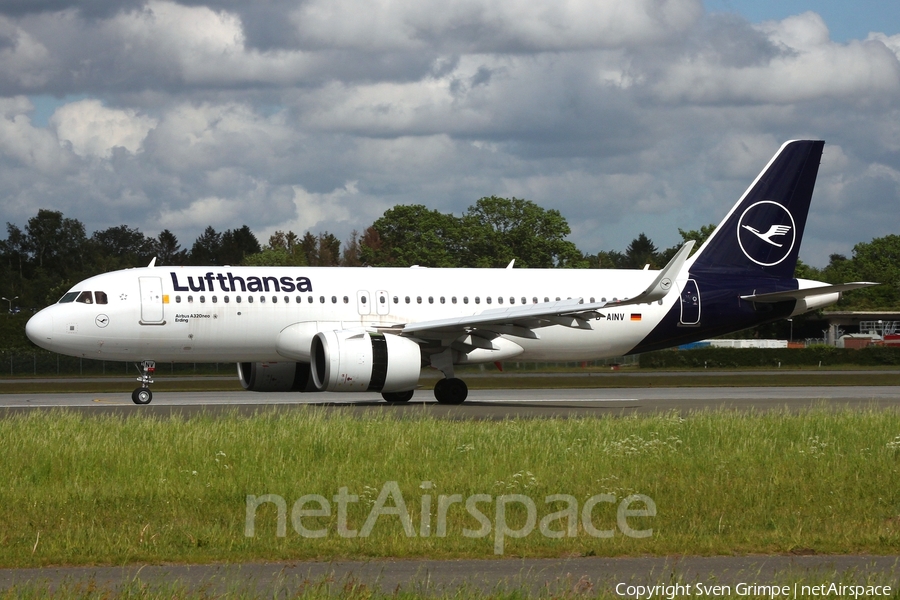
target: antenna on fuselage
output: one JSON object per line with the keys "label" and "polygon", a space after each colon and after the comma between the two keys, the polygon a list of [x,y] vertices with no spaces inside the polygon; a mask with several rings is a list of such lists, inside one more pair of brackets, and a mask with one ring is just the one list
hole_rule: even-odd
{"label": "antenna on fuselage", "polygon": [[153,257],[153,258],[148,265],[148,268],[156,267],[155,266],[157,258],[155,257]]}

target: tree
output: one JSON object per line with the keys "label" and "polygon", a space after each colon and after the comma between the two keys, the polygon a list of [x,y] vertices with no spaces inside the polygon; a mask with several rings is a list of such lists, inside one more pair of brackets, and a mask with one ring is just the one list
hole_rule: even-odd
{"label": "tree", "polygon": [[659,252],[657,256],[656,264],[661,267],[668,263],[675,255],[680,248],[688,241],[694,240],[695,244],[691,252],[691,256],[698,251],[702,244],[706,241],[716,228],[716,224],[710,224],[701,226],[699,230],[684,230],[680,228],[678,230],[682,238],[680,243]]}
{"label": "tree", "polygon": [[81,270],[87,242],[84,225],[76,219],[65,218],[61,212],[39,209],[38,214],[30,219],[25,227],[26,239],[26,248],[36,263],[37,267],[53,273],[63,278],[69,273]]}
{"label": "tree", "polygon": [[226,231],[221,235],[221,241],[219,251],[216,257],[216,264],[229,265],[233,265],[240,264],[246,256],[261,252],[261,247],[257,239],[250,229],[246,224],[240,228]]}
{"label": "tree", "polygon": [[305,256],[301,249],[298,236],[292,231],[284,232],[279,230],[270,236],[267,246],[258,254],[247,255],[242,263],[246,265],[291,266],[301,266],[307,264]]}
{"label": "tree", "polygon": [[568,223],[557,210],[547,210],[530,201],[513,197],[509,199],[492,196],[479,199],[462,217],[468,240],[466,262],[471,266],[503,267],[515,258],[517,266],[534,268],[565,267],[585,267],[589,264],[574,244],[564,239],[572,232]]}
{"label": "tree", "polygon": [[352,230],[350,238],[346,244],[342,253],[341,266],[354,267],[362,266],[361,256],[360,237],[357,230]]}
{"label": "tree", "polygon": [[334,235],[326,231],[319,234],[317,239],[318,245],[318,266],[339,266],[341,257],[341,241]]}
{"label": "tree", "polygon": [[215,265],[221,249],[221,234],[215,231],[212,226],[208,226],[200,236],[195,241],[190,252],[190,262],[194,265]]}
{"label": "tree", "polygon": [[846,293],[839,306],[843,308],[884,309],[896,309],[900,303],[900,235],[889,235],[884,237],[874,239],[870,242],[856,244],[853,248],[853,255],[850,260],[839,254],[831,255],[829,263],[822,272],[824,279],[830,283],[842,283],[852,281],[869,281],[882,283],[882,285]]}
{"label": "tree", "polygon": [[187,252],[181,248],[176,236],[166,228],[152,242],[152,247],[159,265],[182,265],[186,260],[187,256]]}
{"label": "tree", "polygon": [[92,265],[103,271],[107,271],[136,266],[145,266],[154,253],[154,247],[153,240],[146,237],[136,228],[129,228],[126,224],[94,232],[90,239],[93,256]]}
{"label": "tree", "polygon": [[656,247],[650,239],[642,231],[637,238],[633,239],[625,251],[625,256],[627,268],[638,269],[642,269],[645,265],[649,264],[651,268],[657,268],[657,262],[658,256]]}
{"label": "tree", "polygon": [[307,230],[300,240],[300,247],[305,260],[306,264],[314,266],[319,264],[318,257],[318,241],[317,237]]}
{"label": "tree", "polygon": [[398,205],[386,211],[372,226],[373,232],[367,230],[363,237],[361,255],[363,262],[371,266],[391,266],[406,267],[414,265],[433,267],[453,267],[462,266],[460,252],[464,234],[460,220],[450,214],[444,214],[421,205]]}

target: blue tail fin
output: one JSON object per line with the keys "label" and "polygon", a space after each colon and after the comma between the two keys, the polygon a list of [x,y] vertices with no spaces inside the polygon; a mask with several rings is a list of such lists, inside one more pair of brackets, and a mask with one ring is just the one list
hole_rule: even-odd
{"label": "blue tail fin", "polygon": [[823,148],[824,141],[787,141],[700,249],[690,267],[691,272],[724,272],[759,277],[792,278],[806,221]]}

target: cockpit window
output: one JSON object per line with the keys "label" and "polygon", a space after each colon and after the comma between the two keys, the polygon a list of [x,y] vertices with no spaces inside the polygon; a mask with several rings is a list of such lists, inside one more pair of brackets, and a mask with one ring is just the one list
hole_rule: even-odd
{"label": "cockpit window", "polygon": [[76,302],[88,304],[93,304],[93,294],[89,291],[82,292],[77,298]]}
{"label": "cockpit window", "polygon": [[96,303],[99,304],[108,304],[108,298],[106,293],[101,291],[96,291],[94,292]]}
{"label": "cockpit window", "polygon": [[69,303],[74,302],[79,293],[77,290],[73,292],[69,292],[64,295],[59,301],[59,303]]}

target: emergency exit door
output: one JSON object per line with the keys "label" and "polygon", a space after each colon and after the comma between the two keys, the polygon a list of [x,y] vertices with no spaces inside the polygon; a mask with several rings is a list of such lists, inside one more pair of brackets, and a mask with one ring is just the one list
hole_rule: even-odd
{"label": "emergency exit door", "polygon": [[680,325],[698,325],[700,321],[701,310],[700,295],[698,286],[695,280],[690,279],[680,286],[681,294],[680,293],[681,313]]}

